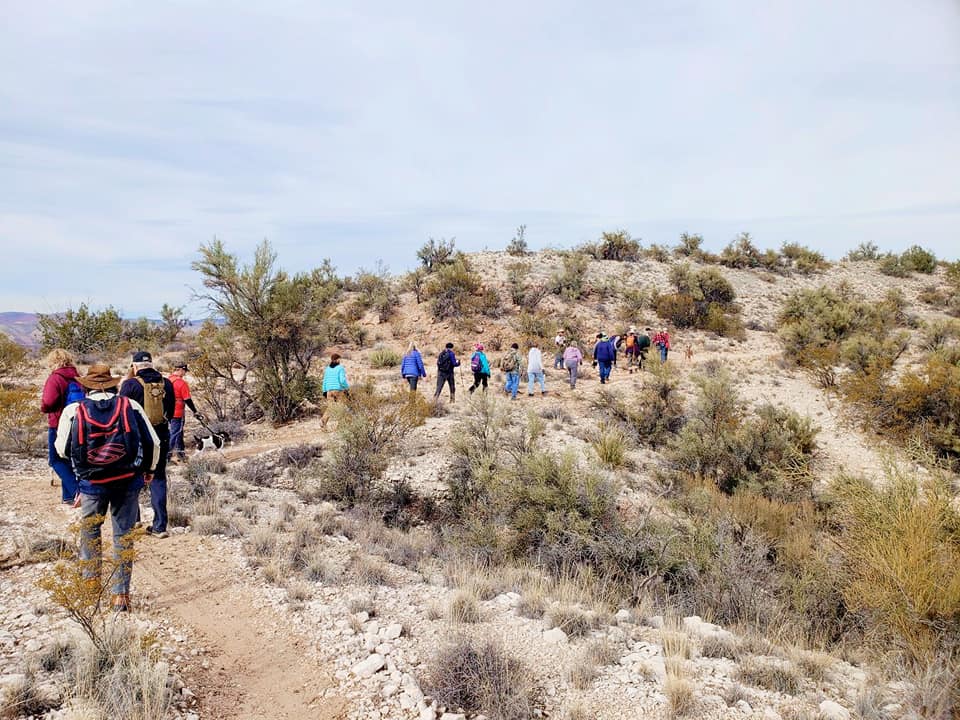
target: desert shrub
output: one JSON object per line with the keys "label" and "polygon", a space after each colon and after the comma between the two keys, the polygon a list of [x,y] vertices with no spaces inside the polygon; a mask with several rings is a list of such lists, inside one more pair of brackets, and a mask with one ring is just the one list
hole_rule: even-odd
{"label": "desert shrub", "polygon": [[286,447],[281,449],[277,462],[279,467],[285,468],[289,467],[301,470],[311,465],[316,459],[321,457],[322,451],[322,445],[318,444],[301,443],[300,445]]}
{"label": "desert shrub", "polygon": [[91,310],[86,303],[82,303],[76,310],[69,308],[62,313],[48,314],[39,314],[37,322],[37,330],[40,336],[41,351],[45,352],[57,348],[64,348],[79,356],[107,354],[116,347],[123,330],[123,322],[118,312],[112,306],[100,311]]}
{"label": "desert shrub", "polygon": [[[341,282],[328,260],[312,271],[291,276],[275,267],[276,257],[267,241],[258,245],[252,265],[240,267],[237,258],[226,251],[220,240],[200,247],[201,258],[191,266],[202,275],[206,293],[202,297],[216,315],[225,318],[246,350],[256,362],[256,388],[254,393],[258,403],[274,422],[285,422],[296,416],[306,400],[315,400],[320,393],[316,378],[309,373],[314,362],[322,353],[325,342],[323,335],[329,310],[341,289]],[[232,365],[223,372],[232,373]]]}
{"label": "desert shrub", "polygon": [[663,444],[673,435],[680,431],[685,421],[684,409],[678,390],[677,380],[668,369],[663,368],[649,377],[645,377],[643,388],[633,402],[606,389],[600,389],[593,406],[617,422],[638,442],[648,443],[656,447]]}
{"label": "desert shrub", "polygon": [[514,328],[521,337],[525,346],[533,342],[538,342],[547,340],[551,338],[554,325],[554,321],[547,316],[541,313],[525,313],[519,315],[515,321]]}
{"label": "desert shrub", "polygon": [[421,266],[409,272],[403,277],[401,285],[402,289],[413,293],[418,305],[422,302],[426,295],[429,272],[425,267]]}
{"label": "desert shrub", "polygon": [[506,251],[510,256],[524,256],[530,254],[529,248],[525,238],[526,225],[520,225],[517,229],[516,233],[507,246]]}
{"label": "desert shrub", "polygon": [[722,336],[741,337],[743,332],[742,325],[736,316],[740,309],[734,304],[735,296],[734,288],[717,268],[708,268],[698,271],[691,269],[686,263],[672,266],[668,276],[676,292],[657,296],[652,302],[658,315],[680,328],[692,327],[711,330]]}
{"label": "desert shrub", "polygon": [[46,435],[44,431],[45,417],[39,413],[36,393],[29,390],[0,388],[0,450],[28,456],[39,456],[44,452]]}
{"label": "desert shrub", "polygon": [[255,457],[249,459],[245,462],[234,467],[233,472],[234,478],[239,482],[265,487],[271,487],[275,480],[276,474],[274,464],[265,458]]}
{"label": "desert shrub", "polygon": [[455,238],[446,239],[442,238],[438,241],[431,238],[417,251],[417,257],[420,261],[423,267],[430,271],[436,270],[444,265],[454,262],[455,258]]}
{"label": "desert shrub", "polygon": [[665,263],[669,261],[671,254],[669,248],[659,244],[652,244],[643,252],[647,257],[658,262]]}
{"label": "desert shrub", "polygon": [[545,614],[551,627],[562,629],[569,637],[578,638],[586,636],[596,625],[595,617],[577,607],[562,605],[556,605]]}
{"label": "desert shrub", "polygon": [[807,275],[825,269],[829,267],[829,263],[821,253],[810,249],[797,243],[784,243],[781,249],[781,255],[791,263],[792,269],[801,274]]}
{"label": "desert shrub", "polygon": [[612,469],[619,469],[628,464],[626,453],[628,449],[627,438],[623,431],[617,427],[602,427],[591,440],[591,445],[602,463]]}
{"label": "desert shrub", "polygon": [[567,300],[573,301],[581,299],[586,293],[585,278],[588,265],[587,257],[579,253],[564,253],[562,257],[563,269],[559,272],[554,274],[549,285],[551,292],[562,297]]}
{"label": "desert shrub", "polygon": [[481,713],[493,720],[524,720],[532,716],[534,687],[531,673],[520,661],[506,654],[502,648],[491,640],[479,645],[468,639],[461,639],[440,650],[429,666],[424,682],[425,689],[434,696],[439,704],[454,708],[461,708],[471,713]]}
{"label": "desert shrub", "polygon": [[709,376],[695,378],[699,390],[698,398],[690,413],[686,424],[670,445],[669,454],[674,467],[691,476],[713,482],[722,492],[731,493],[742,485],[768,497],[789,500],[809,495],[812,485],[810,466],[816,447],[815,439],[817,432],[811,421],[790,410],[764,404],[751,416],[738,396],[728,375],[722,371]]}
{"label": "desert shrub", "polygon": [[389,348],[379,347],[374,350],[370,355],[370,359],[371,367],[379,369],[399,366],[402,358],[397,352]]}
{"label": "desert shrub", "polygon": [[933,273],[936,268],[937,263],[936,256],[931,252],[915,244],[909,248],[900,255],[900,264],[910,272],[915,272],[927,274]]}
{"label": "desert shrub", "polygon": [[324,462],[323,473],[318,490],[322,496],[352,502],[369,497],[387,467],[391,454],[397,450],[405,437],[416,427],[422,425],[429,412],[429,404],[421,395],[402,391],[386,396],[377,393],[371,386],[354,386],[348,402],[333,407],[339,422]]}
{"label": "desert shrub", "polygon": [[880,258],[879,249],[876,244],[869,242],[862,242],[855,249],[850,251],[846,254],[845,259],[849,261],[874,261]]}
{"label": "desert shrub", "polygon": [[603,232],[600,239],[594,244],[585,245],[582,250],[599,260],[635,261],[640,259],[641,246],[639,242],[631,237],[629,232],[625,230]]}
{"label": "desert shrub", "polygon": [[512,303],[519,306],[523,303],[526,293],[526,278],[529,272],[529,268],[526,263],[520,262],[516,262],[510,264],[507,268],[507,285],[510,295]]}
{"label": "desert shrub", "polygon": [[428,287],[428,294],[430,298],[433,317],[438,320],[463,317],[473,314],[478,307],[474,296],[481,291],[482,285],[479,277],[473,269],[469,259],[461,253],[457,253],[451,260],[435,267],[432,279]]}
{"label": "desert shrub", "polygon": [[753,243],[749,233],[741,233],[737,238],[733,240],[720,252],[720,263],[726,266],[734,268],[756,268],[764,264],[762,254]]}
{"label": "desert shrub", "polygon": [[948,481],[938,476],[920,484],[912,473],[890,470],[885,484],[879,485],[864,480],[843,478],[830,489],[836,507],[835,517],[840,526],[843,539],[841,549],[850,574],[850,581],[843,592],[851,608],[865,610],[879,634],[878,641],[892,641],[916,662],[928,662],[937,657],[954,654],[960,649],[960,520]]}
{"label": "desert shrub", "polygon": [[[197,351],[190,361],[191,371],[197,381],[192,387],[195,398],[211,409],[212,419],[206,424],[216,432],[227,431],[233,440],[239,440],[246,434],[242,423],[258,419],[265,414],[255,395],[249,358],[243,349],[239,335],[231,327],[220,327],[211,321],[206,321],[196,336]],[[230,423],[219,429],[214,427],[214,423]]]}
{"label": "desert shrub", "polygon": [[26,361],[27,353],[26,349],[17,343],[4,333],[0,333],[0,378],[11,375],[22,367]]}
{"label": "desert shrub", "polygon": [[704,240],[702,236],[698,234],[683,233],[680,237],[680,241],[678,245],[674,247],[673,252],[677,256],[695,259],[700,259],[703,254],[702,246]]}
{"label": "desert shrub", "polygon": [[487,286],[483,288],[479,298],[477,300],[477,311],[486,317],[493,318],[499,318],[505,313],[500,295],[496,288]]}
{"label": "desert shrub", "polygon": [[902,278],[906,277],[910,274],[910,270],[902,261],[899,255],[888,253],[879,258],[878,269],[882,274],[898,278]]}
{"label": "desert shrub", "polygon": [[649,294],[645,289],[633,287],[627,287],[623,292],[621,296],[621,304],[620,319],[626,323],[634,323],[641,314],[649,302]]}
{"label": "desert shrub", "polygon": [[479,623],[482,619],[479,601],[475,593],[467,589],[462,589],[457,591],[451,599],[447,613],[448,618],[451,622],[472,624]]}
{"label": "desert shrub", "polygon": [[801,686],[801,678],[795,669],[784,661],[775,659],[755,658],[747,658],[741,662],[737,675],[738,681],[763,689],[786,694],[795,695],[799,693]]}

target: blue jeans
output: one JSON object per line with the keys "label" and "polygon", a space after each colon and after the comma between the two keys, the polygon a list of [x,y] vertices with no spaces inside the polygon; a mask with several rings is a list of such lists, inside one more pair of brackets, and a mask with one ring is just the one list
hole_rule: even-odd
{"label": "blue jeans", "polygon": [[176,454],[181,460],[186,458],[183,436],[184,418],[180,418],[173,418],[169,421],[170,441],[170,455]]}
{"label": "blue jeans", "polygon": [[555,354],[553,369],[564,369],[564,361],[562,351]]}
{"label": "blue jeans", "polygon": [[79,554],[83,578],[99,580],[102,567],[101,528],[108,510],[111,515],[113,534],[113,557],[115,566],[111,579],[112,593],[117,594],[128,594],[133,562],[131,556],[121,560],[121,552],[132,548],[125,538],[135,524],[138,512],[138,490],[131,488],[131,482],[118,481],[115,488],[110,487],[111,483],[106,484],[99,495],[81,494],[81,516],[82,522]]}
{"label": "blue jeans", "polygon": [[55,448],[55,443],[57,432],[57,428],[48,428],[48,463],[60,480],[61,486],[62,502],[73,502],[78,490],[78,486],[76,478],[73,472],[71,462],[60,457]]}
{"label": "blue jeans", "polygon": [[659,345],[661,363],[665,363],[667,359],[668,352],[668,348],[664,345]]}
{"label": "blue jeans", "polygon": [[544,371],[528,371],[528,394],[532,395],[534,389],[535,383],[539,382],[541,390],[541,393],[546,392],[545,385],[545,378]]}
{"label": "blue jeans", "polygon": [[518,393],[520,378],[519,371],[506,372],[506,391],[511,394],[512,398],[516,398]]}
{"label": "blue jeans", "polygon": [[151,531],[162,532],[167,530],[167,478],[166,473],[167,457],[170,446],[170,431],[167,425],[154,426],[160,441],[159,459],[154,474],[154,478],[150,485],[151,504],[154,515]]}
{"label": "blue jeans", "polygon": [[602,383],[606,382],[610,375],[612,367],[612,361],[598,361],[600,379]]}

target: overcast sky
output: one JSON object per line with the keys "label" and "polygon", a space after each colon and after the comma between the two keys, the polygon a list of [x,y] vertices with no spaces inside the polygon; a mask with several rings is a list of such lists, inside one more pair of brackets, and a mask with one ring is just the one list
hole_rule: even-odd
{"label": "overcast sky", "polygon": [[675,244],[680,232],[700,232],[717,251],[740,231],[750,231],[762,248],[798,241],[836,257],[865,240],[897,251],[917,242],[952,260],[960,256],[960,4],[954,0],[825,0],[552,2],[141,2],[0,0],[0,244],[4,248],[0,309],[50,312],[83,302],[154,316],[162,303],[185,304],[200,280],[189,268],[199,244],[216,236],[245,258],[262,238],[270,238],[287,270],[309,269],[328,256],[342,273],[383,260],[395,273],[409,268],[426,238],[454,237],[461,249],[502,248],[522,222],[532,247],[571,246],[622,226],[646,243]]}

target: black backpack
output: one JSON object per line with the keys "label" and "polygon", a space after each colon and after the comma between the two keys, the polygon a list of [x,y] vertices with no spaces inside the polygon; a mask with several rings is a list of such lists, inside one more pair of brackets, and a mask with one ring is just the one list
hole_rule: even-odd
{"label": "black backpack", "polygon": [[449,349],[445,349],[438,357],[437,364],[438,370],[445,373],[452,372],[454,367],[452,354]]}
{"label": "black backpack", "polygon": [[[72,422],[70,440],[70,455],[75,474],[78,478],[97,484],[132,478],[143,470],[144,461],[144,431],[141,427],[142,420],[131,405],[128,397],[115,395],[107,399],[97,400],[86,398],[78,404],[77,412]],[[152,450],[152,443],[148,436],[146,441]]]}

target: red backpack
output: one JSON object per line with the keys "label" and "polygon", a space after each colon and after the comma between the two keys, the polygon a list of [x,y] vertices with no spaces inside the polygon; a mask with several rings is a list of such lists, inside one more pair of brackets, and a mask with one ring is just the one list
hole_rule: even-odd
{"label": "red backpack", "polygon": [[70,455],[75,473],[78,478],[97,484],[131,478],[141,472],[144,463],[143,436],[140,425],[141,421],[126,396],[115,395],[107,399],[97,400],[86,398],[78,404],[77,413],[72,422],[70,441]]}

